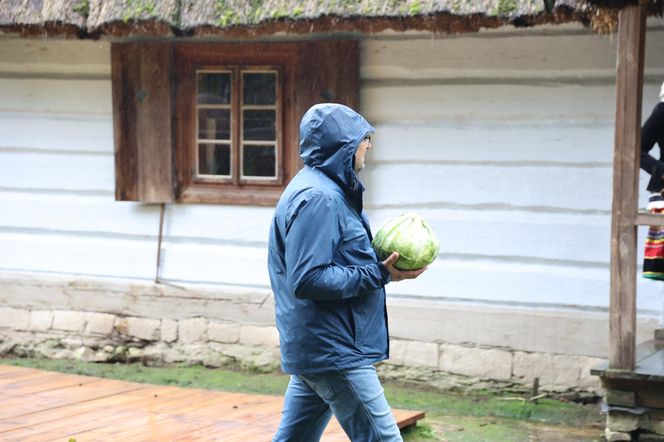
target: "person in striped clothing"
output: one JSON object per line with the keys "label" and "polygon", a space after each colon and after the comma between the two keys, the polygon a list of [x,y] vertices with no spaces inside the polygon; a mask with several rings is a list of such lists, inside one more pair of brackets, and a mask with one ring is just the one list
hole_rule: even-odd
{"label": "person in striped clothing", "polygon": [[[660,102],[656,104],[648,118],[642,126],[641,137],[640,167],[651,176],[647,188],[650,193],[647,209],[652,213],[664,213],[664,197],[662,193],[664,189],[664,82],[660,91]],[[654,280],[664,281],[664,226],[650,226],[646,237],[643,267],[643,277]],[[659,158],[653,157],[650,153],[656,143],[660,150]],[[659,320],[659,327],[664,327],[664,303]],[[662,296],[664,300],[664,286]]]}

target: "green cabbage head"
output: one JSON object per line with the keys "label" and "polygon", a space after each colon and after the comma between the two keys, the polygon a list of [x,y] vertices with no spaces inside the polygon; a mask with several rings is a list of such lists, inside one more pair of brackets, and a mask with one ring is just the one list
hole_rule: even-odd
{"label": "green cabbage head", "polygon": [[439,244],[435,234],[429,224],[418,214],[412,212],[408,212],[394,218],[389,219],[380,227],[372,241],[372,245],[380,259],[384,260],[394,251],[398,252],[400,257],[394,265],[401,270],[410,270],[422,268],[430,264],[437,258],[439,251]]}

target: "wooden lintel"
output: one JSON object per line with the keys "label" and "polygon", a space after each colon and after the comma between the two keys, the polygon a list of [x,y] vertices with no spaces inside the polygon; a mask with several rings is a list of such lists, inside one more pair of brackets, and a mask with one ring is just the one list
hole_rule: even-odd
{"label": "wooden lintel", "polygon": [[637,230],[636,226],[638,198],[639,159],[645,32],[646,7],[638,5],[627,7],[620,11],[617,57],[616,90],[616,119],[614,153],[611,255],[610,343],[609,356],[609,368],[633,370],[635,366],[636,304],[636,248]]}

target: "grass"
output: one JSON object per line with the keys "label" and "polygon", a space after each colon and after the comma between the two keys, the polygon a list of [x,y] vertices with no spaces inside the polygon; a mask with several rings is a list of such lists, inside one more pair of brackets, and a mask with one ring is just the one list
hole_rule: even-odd
{"label": "grass", "polygon": [[[601,429],[599,412],[596,406],[583,405],[544,398],[534,403],[491,391],[469,392],[462,393],[430,390],[420,385],[388,382],[383,384],[390,405],[396,408],[423,410],[428,416],[416,426],[404,432],[404,440],[409,442],[432,441],[470,441],[475,442],[488,441],[515,442],[536,440],[543,441],[555,441],[563,439],[567,441],[592,441],[598,439]],[[12,365],[134,382],[238,392],[278,395],[283,395],[288,383],[288,377],[280,373],[263,373],[245,372],[223,369],[209,369],[202,366],[189,366],[177,365],[162,367],[148,367],[138,363],[128,364],[99,364],[65,360],[0,358],[0,364]]]}

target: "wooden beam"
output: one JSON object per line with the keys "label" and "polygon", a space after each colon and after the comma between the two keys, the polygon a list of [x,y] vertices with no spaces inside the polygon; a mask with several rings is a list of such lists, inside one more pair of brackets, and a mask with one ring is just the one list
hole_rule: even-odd
{"label": "wooden beam", "polygon": [[664,214],[657,214],[646,212],[638,212],[636,216],[635,225],[638,226],[664,226]]}
{"label": "wooden beam", "polygon": [[616,90],[616,121],[615,132],[612,215],[610,308],[610,334],[609,367],[616,369],[633,370],[635,365],[636,307],[636,241],[637,237],[636,218],[638,202],[639,155],[645,33],[645,7],[637,5],[624,7],[620,12],[617,57]]}

